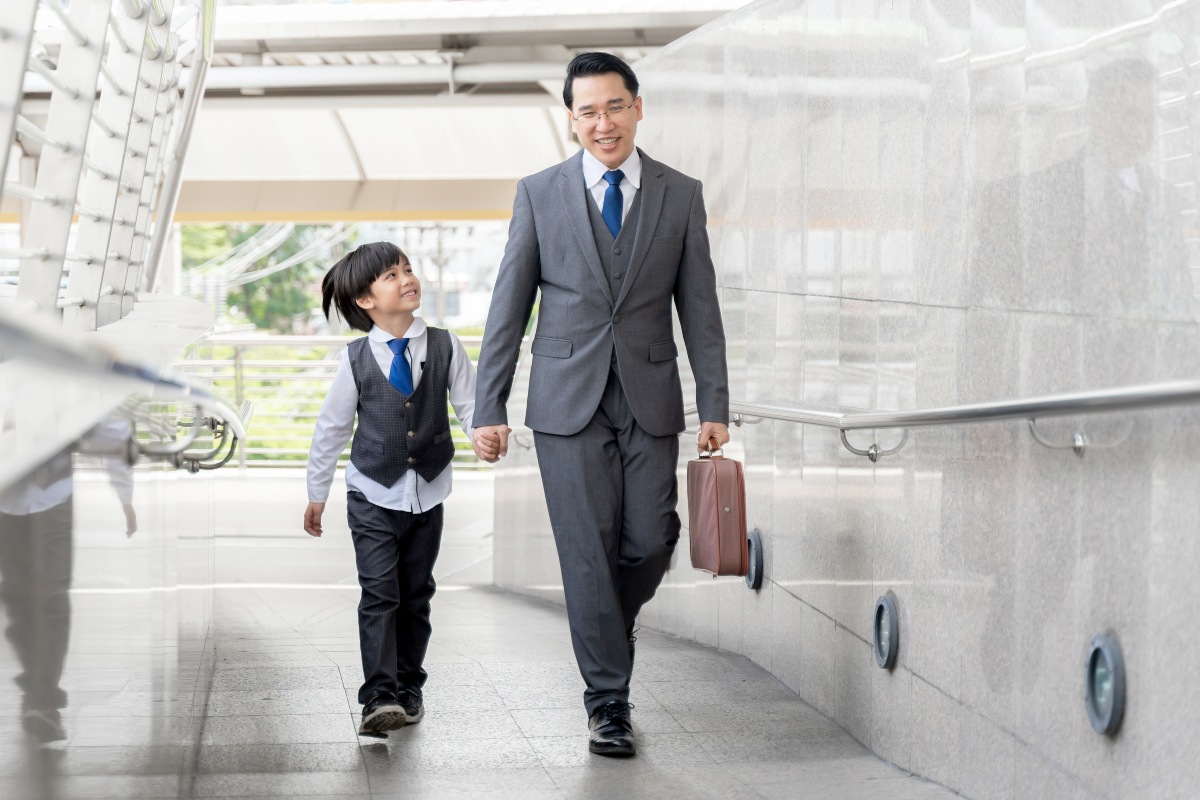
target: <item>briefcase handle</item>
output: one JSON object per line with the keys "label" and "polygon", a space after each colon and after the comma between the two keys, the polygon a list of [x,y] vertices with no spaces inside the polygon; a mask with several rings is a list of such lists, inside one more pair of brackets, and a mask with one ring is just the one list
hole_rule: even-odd
{"label": "briefcase handle", "polygon": [[716,457],[723,458],[723,450],[718,439],[715,435],[710,437],[706,443],[708,448],[707,450],[699,454],[699,458],[709,458]]}

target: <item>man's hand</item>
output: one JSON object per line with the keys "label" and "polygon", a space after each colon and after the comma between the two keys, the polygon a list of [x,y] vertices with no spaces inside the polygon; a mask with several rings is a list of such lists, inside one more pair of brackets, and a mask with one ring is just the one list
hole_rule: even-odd
{"label": "man's hand", "polygon": [[307,507],[304,516],[304,530],[311,536],[316,537],[320,537],[323,531],[321,521],[325,507],[325,503],[310,502]]}
{"label": "man's hand", "polygon": [[473,433],[473,448],[478,458],[493,464],[508,453],[508,440],[511,429],[506,424],[475,427]]}
{"label": "man's hand", "polygon": [[698,453],[702,453],[707,452],[711,438],[715,438],[721,447],[730,441],[730,435],[726,424],[715,422],[702,422],[698,437],[697,448]]}

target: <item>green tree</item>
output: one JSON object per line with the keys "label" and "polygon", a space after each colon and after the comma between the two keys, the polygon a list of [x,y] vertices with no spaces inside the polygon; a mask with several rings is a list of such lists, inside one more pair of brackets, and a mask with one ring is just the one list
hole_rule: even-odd
{"label": "green tree", "polygon": [[[298,322],[303,327],[314,308],[320,308],[320,279],[333,262],[353,246],[353,234],[349,239],[286,269],[268,274],[242,285],[229,287],[225,297],[225,314],[254,325],[260,330],[278,333],[292,333]],[[183,262],[185,270],[193,269],[238,246],[260,231],[263,226],[247,225],[188,225],[183,228]],[[279,264],[328,235],[328,226],[296,226],[286,240],[270,254],[249,265],[239,275],[245,275]],[[218,263],[195,281],[194,286],[218,281],[222,266]],[[217,294],[208,290],[206,300]]]}
{"label": "green tree", "polygon": [[228,251],[233,245],[229,227],[225,225],[193,224],[181,225],[182,266],[184,270],[190,270]]}

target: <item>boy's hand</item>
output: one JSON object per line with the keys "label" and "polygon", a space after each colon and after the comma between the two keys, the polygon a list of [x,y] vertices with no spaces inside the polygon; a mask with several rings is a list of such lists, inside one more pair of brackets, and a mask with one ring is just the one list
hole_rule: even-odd
{"label": "boy's hand", "polygon": [[316,537],[320,537],[323,531],[321,523],[323,512],[325,507],[325,503],[310,502],[307,507],[304,516],[304,530],[311,536]]}
{"label": "boy's hand", "polygon": [[511,429],[506,425],[483,426],[473,429],[473,447],[477,457],[493,464],[508,453],[508,440]]}

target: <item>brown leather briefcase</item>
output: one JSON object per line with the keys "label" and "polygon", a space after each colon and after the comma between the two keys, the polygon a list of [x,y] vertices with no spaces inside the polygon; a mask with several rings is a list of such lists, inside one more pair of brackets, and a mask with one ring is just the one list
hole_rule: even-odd
{"label": "brown leather briefcase", "polygon": [[724,457],[719,448],[688,462],[687,483],[691,561],[694,568],[716,575],[733,576],[746,576],[748,569],[748,548],[743,465],[738,461]]}

